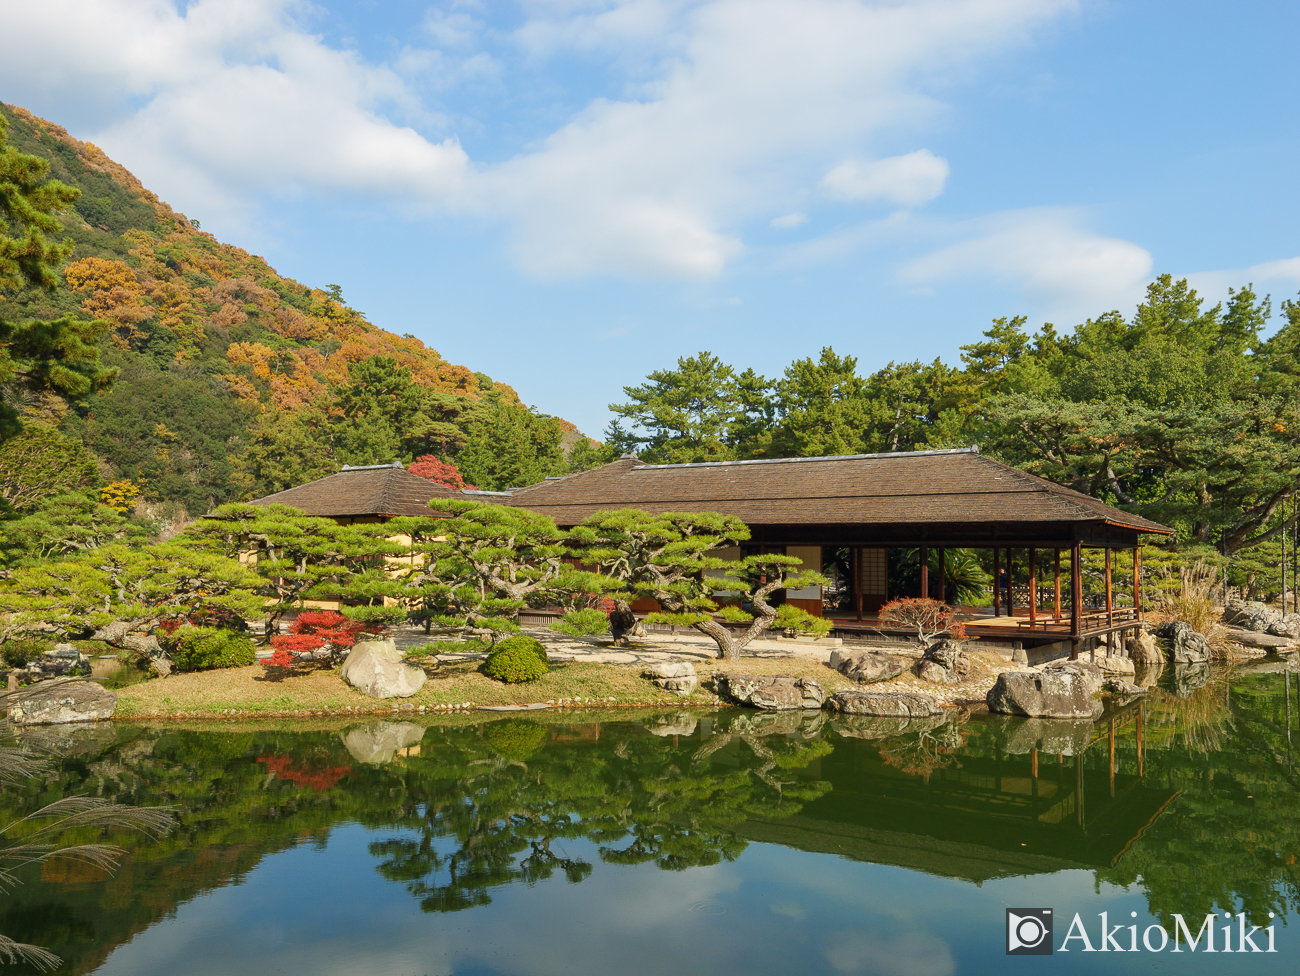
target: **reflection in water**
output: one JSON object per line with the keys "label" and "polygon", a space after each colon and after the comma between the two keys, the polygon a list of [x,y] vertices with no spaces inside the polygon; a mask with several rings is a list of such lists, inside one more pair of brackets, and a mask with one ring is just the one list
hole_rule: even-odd
{"label": "reflection in water", "polygon": [[[810,877],[827,872],[822,853],[865,864],[899,868],[891,895],[902,911],[922,911],[926,877],[974,882],[1085,869],[1098,882],[1137,887],[1155,915],[1231,910],[1289,915],[1297,908],[1300,813],[1292,739],[1300,715],[1294,674],[1259,673],[1163,675],[1150,695],[1091,722],[1069,723],[951,714],[920,721],[731,712],[658,714],[639,720],[574,713],[487,720],[471,717],[269,728],[108,727],[23,733],[25,745],[63,757],[52,775],[5,797],[6,817],[61,795],[87,793],[133,804],[171,804],[180,810],[182,829],[155,845],[120,839],[133,853],[115,878],[74,871],[37,878],[0,912],[0,932],[50,947],[69,961],[67,972],[94,972],[112,951],[204,892],[242,883],[272,856],[309,842],[330,858],[332,836],[349,823],[366,827],[369,868],[426,913],[497,911],[494,900],[523,886],[562,883],[646,889],[645,871],[717,870],[740,859],[765,866],[752,841],[778,846]],[[857,933],[819,955],[825,965],[882,937]],[[766,908],[790,926],[807,925],[808,907],[784,903]],[[713,898],[684,900],[695,916],[724,909]],[[929,947],[942,930],[906,937]]]}

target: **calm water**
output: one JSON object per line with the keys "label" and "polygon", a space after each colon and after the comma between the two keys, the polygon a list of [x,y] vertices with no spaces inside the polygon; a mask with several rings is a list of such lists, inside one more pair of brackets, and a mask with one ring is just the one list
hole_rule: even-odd
{"label": "calm water", "polygon": [[[6,799],[7,815],[68,793],[177,807],[182,827],[164,842],[123,841],[132,854],[114,878],[52,864],[0,903],[0,933],[53,948],[67,960],[63,972],[115,974],[536,974],[900,974],[914,976],[1000,972],[1297,972],[1300,829],[1300,705],[1295,674],[1239,673],[1231,680],[1184,675],[1138,707],[1080,725],[976,717],[916,725],[746,713],[576,714],[254,729],[122,726],[48,735],[31,744],[59,750],[56,776]],[[1005,956],[1006,908],[1052,908],[1058,947],[1077,911],[1094,948],[1101,948],[1099,912],[1140,932],[1181,912],[1196,932],[1208,912],[1243,911],[1260,927],[1274,911],[1276,954],[1231,953],[1081,952],[1019,958]]]}

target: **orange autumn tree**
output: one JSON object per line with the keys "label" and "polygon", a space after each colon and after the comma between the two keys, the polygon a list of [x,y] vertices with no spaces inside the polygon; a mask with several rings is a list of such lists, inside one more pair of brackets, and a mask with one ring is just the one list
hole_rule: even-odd
{"label": "orange autumn tree", "polygon": [[465,481],[456,465],[441,460],[429,453],[418,458],[406,469],[411,473],[440,485],[456,490],[466,489],[477,490],[477,486]]}
{"label": "orange autumn tree", "polygon": [[927,646],[938,635],[946,632],[951,638],[964,639],[968,637],[962,624],[954,622],[957,613],[954,608],[940,601],[928,598],[899,598],[884,604],[879,613],[880,619],[915,630],[921,643]]}

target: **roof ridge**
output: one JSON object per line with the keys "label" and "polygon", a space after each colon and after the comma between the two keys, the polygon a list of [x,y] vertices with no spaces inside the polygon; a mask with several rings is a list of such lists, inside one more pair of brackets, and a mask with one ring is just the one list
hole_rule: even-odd
{"label": "roof ridge", "polygon": [[605,470],[624,461],[633,462],[628,466],[628,470],[634,470],[644,467],[652,467],[634,456],[630,458],[621,457],[602,465],[566,475],[559,479],[545,479],[535,483],[510,490],[503,493],[514,495],[547,486],[557,480],[570,481]]}
{"label": "roof ridge", "polygon": [[650,464],[644,463],[632,469],[656,470],[674,468],[697,468],[748,465],[877,459],[906,458],[969,454],[979,455],[978,444],[971,447],[914,451],[785,458],[767,458],[705,462],[698,462],[663,464]]}
{"label": "roof ridge", "polygon": [[1103,500],[1035,474],[983,455],[981,459],[1011,473],[1024,483],[1037,488],[1046,489],[1045,493],[1061,504],[1070,506],[1091,515],[1102,514],[1095,511],[1091,506],[1101,506],[1138,521],[1152,525],[1160,525],[1154,521],[1138,514],[1120,509]]}

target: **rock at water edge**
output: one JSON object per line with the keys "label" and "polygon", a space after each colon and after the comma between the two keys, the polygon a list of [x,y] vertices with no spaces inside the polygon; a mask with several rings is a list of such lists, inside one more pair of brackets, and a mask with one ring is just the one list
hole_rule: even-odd
{"label": "rock at water edge", "polygon": [[826,701],[826,708],[848,715],[861,715],[903,718],[922,718],[942,714],[942,709],[931,699],[920,694],[874,692],[855,690],[836,693]]}
{"label": "rock at water edge", "polygon": [[56,681],[41,684],[29,690],[23,690],[10,698],[9,719],[13,724],[22,726],[90,722],[106,720],[112,717],[117,703],[117,696],[94,682],[76,680]]}
{"label": "rock at water edge", "polygon": [[800,708],[816,709],[821,707],[825,694],[819,683],[807,678],[796,679],[790,676],[749,675],[736,673],[717,673],[715,677],[715,684],[718,694],[735,702],[766,710],[780,710]]}
{"label": "rock at water edge", "polygon": [[1175,664],[1196,664],[1208,662],[1211,657],[1211,648],[1205,637],[1184,621],[1172,621],[1159,627],[1156,635],[1168,642],[1170,661]]}
{"label": "rock at water edge", "polygon": [[1035,717],[1069,719],[1091,718],[1103,711],[1100,702],[1093,698],[1094,691],[1100,688],[1100,680],[1093,686],[1086,675],[1075,669],[1044,670],[1037,672],[1005,672],[999,675],[995,684],[985,698],[991,712]]}
{"label": "rock at water edge", "polygon": [[891,679],[901,674],[907,668],[907,663],[889,654],[873,651],[860,651],[847,653],[833,652],[831,656],[831,665],[847,677],[861,684],[871,684]]}

